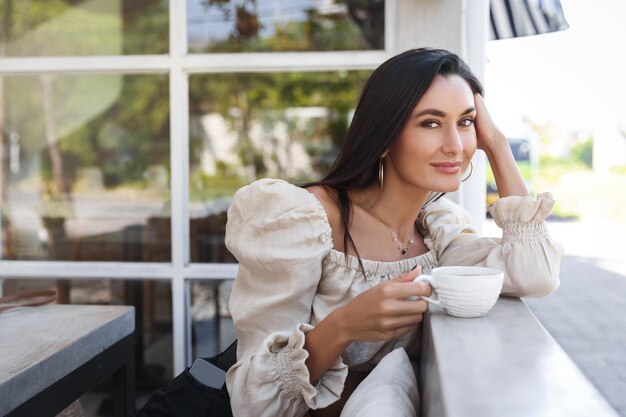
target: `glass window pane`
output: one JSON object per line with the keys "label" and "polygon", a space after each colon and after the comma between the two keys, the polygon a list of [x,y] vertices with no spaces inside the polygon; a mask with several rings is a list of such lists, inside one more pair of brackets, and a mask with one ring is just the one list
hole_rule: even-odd
{"label": "glass window pane", "polygon": [[296,183],[304,183],[318,179],[325,174],[336,156],[337,150],[345,135],[362,87],[370,73],[369,71],[319,73],[301,72],[288,73],[195,75],[190,78],[190,234],[191,261],[196,262],[236,262],[223,244],[227,209],[234,193],[240,187],[260,177],[283,178]]}
{"label": "glass window pane", "polygon": [[188,43],[191,52],[248,52],[271,51],[325,51],[348,50],[384,50],[384,34],[385,4],[384,0],[250,0],[188,0]]}
{"label": "glass window pane", "polygon": [[[1,282],[5,296],[19,291],[49,289],[57,291],[59,304],[104,305],[129,305],[135,307],[135,355],[136,407],[142,407],[151,392],[166,385],[173,378],[172,323],[171,284],[169,281],[143,280],[77,279],[12,279],[8,278]],[[85,394],[79,400],[86,416],[112,415],[111,410],[110,382],[106,381]]]}
{"label": "glass window pane", "polygon": [[225,350],[237,337],[233,322],[228,310],[228,306],[233,280],[224,281],[218,280],[195,280],[190,282],[191,305],[189,311],[190,317],[186,318],[191,324],[191,336],[192,358],[209,357]]}
{"label": "glass window pane", "polygon": [[163,54],[168,52],[168,0],[145,0],[138,2],[134,0],[2,0],[0,4],[0,56],[58,56],[83,55]]}
{"label": "glass window pane", "polygon": [[3,156],[0,160],[0,203],[2,239],[0,258],[23,260],[122,261],[170,261],[169,226],[169,89],[167,75],[42,75],[0,78],[0,146]]}

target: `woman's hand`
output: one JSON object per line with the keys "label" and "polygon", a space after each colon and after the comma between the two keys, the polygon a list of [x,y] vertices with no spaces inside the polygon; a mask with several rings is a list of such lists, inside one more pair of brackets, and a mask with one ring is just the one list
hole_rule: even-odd
{"label": "woman's hand", "polygon": [[409,300],[408,297],[422,295],[427,296],[432,293],[430,286],[423,282],[412,282],[421,272],[421,267],[390,280],[361,293],[347,304],[333,311],[306,335],[304,347],[310,355],[305,362],[309,370],[310,382],[314,385],[351,343],[358,340],[369,341],[382,341],[391,340],[415,330],[427,308],[427,303],[422,300]]}
{"label": "woman's hand", "polygon": [[477,93],[474,97],[476,112],[475,125],[478,148],[483,150],[487,156],[492,171],[495,179],[498,192],[500,197],[513,196],[528,196],[529,192],[520,173],[506,137],[497,127],[493,121],[487,109],[482,97]]}
{"label": "woman's hand", "polygon": [[475,94],[474,99],[476,112],[475,123],[475,127],[477,139],[477,147],[487,152],[493,149],[497,149],[499,145],[504,144],[508,147],[507,139],[497,127],[487,109],[483,97],[479,94]]}
{"label": "woman's hand", "polygon": [[427,303],[423,300],[408,300],[412,296],[429,296],[432,292],[431,287],[425,282],[412,282],[421,272],[419,265],[416,269],[380,284],[362,293],[340,309],[341,325],[342,332],[349,342],[360,340],[365,341],[381,341],[390,340],[414,331],[423,318],[423,314],[427,309]]}

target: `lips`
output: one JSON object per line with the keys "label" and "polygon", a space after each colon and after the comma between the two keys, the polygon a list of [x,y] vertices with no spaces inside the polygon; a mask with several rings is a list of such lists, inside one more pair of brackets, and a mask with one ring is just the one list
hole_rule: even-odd
{"label": "lips", "polygon": [[462,163],[460,162],[441,162],[439,163],[431,163],[430,165],[432,166],[438,171],[442,173],[449,174],[456,174],[460,172]]}

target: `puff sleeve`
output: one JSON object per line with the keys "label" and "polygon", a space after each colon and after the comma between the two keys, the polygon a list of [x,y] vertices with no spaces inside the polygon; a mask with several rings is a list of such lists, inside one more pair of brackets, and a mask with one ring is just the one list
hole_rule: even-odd
{"label": "puff sleeve", "polygon": [[554,241],[549,234],[544,220],[550,212],[554,204],[554,199],[550,193],[541,193],[535,201],[531,197],[510,196],[499,199],[489,209],[496,223],[502,230],[502,238],[479,237],[471,222],[470,214],[455,203],[443,198],[426,206],[418,218],[420,227],[425,236],[425,243],[436,250],[440,266],[453,265],[471,265],[493,267],[504,271],[503,295],[522,297],[540,297],[553,292],[559,285],[559,270],[563,252],[562,246]]}
{"label": "puff sleeve", "polygon": [[340,399],[348,368],[339,357],[315,387],[309,383],[309,370],[304,363],[309,354],[304,348],[305,334],[314,327],[310,325],[311,308],[322,270],[322,261],[332,247],[331,231],[323,208],[317,199],[307,191],[280,180],[264,179],[244,187],[237,192],[229,209],[226,230],[226,245],[239,262],[239,270],[233,286],[229,306],[238,335],[237,363],[228,371],[226,380],[234,416],[302,416],[310,409],[322,408]]}

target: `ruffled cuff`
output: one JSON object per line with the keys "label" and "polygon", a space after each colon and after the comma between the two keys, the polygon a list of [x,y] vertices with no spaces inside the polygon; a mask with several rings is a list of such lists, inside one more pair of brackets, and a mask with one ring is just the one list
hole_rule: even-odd
{"label": "ruffled cuff", "polygon": [[555,203],[554,199],[551,193],[547,192],[538,194],[536,201],[529,197],[511,196],[502,198],[493,203],[489,210],[493,218],[498,226],[504,229],[506,224],[537,223],[543,221],[550,213]]}
{"label": "ruffled cuff", "polygon": [[503,243],[511,243],[544,240],[549,238],[548,230],[544,221],[546,217],[550,214],[555,202],[551,193],[547,192],[538,194],[536,201],[529,197],[513,196],[505,197],[494,202],[489,210],[496,223],[503,231]]}
{"label": "ruffled cuff", "polygon": [[274,363],[278,384],[282,393],[292,400],[303,400],[309,409],[323,408],[339,400],[344,387],[344,383],[348,373],[348,368],[339,356],[314,387],[310,382],[310,374],[305,362],[309,355],[304,348],[305,334],[314,328],[311,324],[300,323],[292,334],[287,338],[279,334],[270,335],[263,343],[268,349]]}

